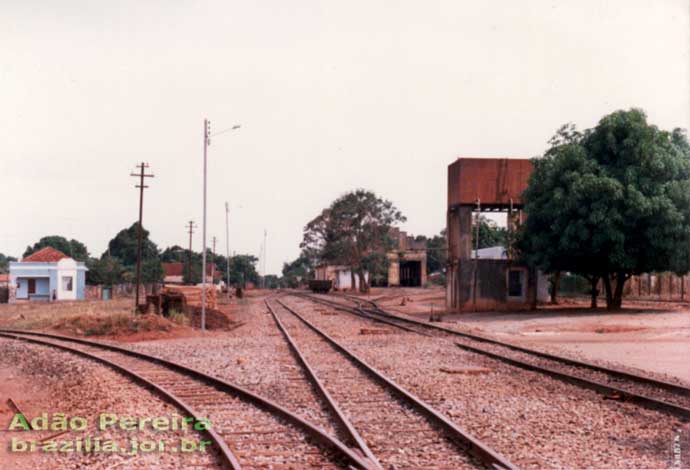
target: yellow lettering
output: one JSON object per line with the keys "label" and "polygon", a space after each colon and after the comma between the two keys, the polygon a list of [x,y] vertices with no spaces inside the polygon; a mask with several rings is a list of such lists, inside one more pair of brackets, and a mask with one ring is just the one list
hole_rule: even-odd
{"label": "yellow lettering", "polygon": [[31,429],[30,425],[23,414],[17,413],[19,414],[15,414],[9,426],[9,430],[13,430],[20,429],[27,431]]}
{"label": "yellow lettering", "polygon": [[113,426],[117,421],[117,415],[108,413],[106,414],[100,414],[99,417],[99,430],[103,431],[104,430],[109,427]]}

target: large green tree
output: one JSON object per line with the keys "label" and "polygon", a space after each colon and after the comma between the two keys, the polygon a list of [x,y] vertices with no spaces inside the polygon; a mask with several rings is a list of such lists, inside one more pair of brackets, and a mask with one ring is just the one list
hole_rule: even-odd
{"label": "large green tree", "polygon": [[[128,228],[123,229],[117,233],[115,237],[108,243],[108,250],[105,254],[118,258],[125,266],[132,266],[136,264],[137,258],[138,236],[138,222],[135,222]],[[142,260],[153,258],[159,259],[159,253],[156,244],[149,239],[149,232],[142,226]]]}
{"label": "large green tree", "polygon": [[74,239],[69,240],[62,236],[53,235],[49,236],[44,236],[32,246],[28,246],[23,255],[24,258],[44,248],[49,247],[56,249],[78,261],[85,261],[88,259],[89,255],[87,248],[84,244]]}
{"label": "large green tree", "polygon": [[305,226],[301,247],[319,252],[320,261],[329,263],[349,266],[352,273],[358,275],[361,292],[368,292],[369,286],[365,276],[365,271],[376,272],[384,268],[383,264],[388,263],[384,254],[394,246],[389,234],[392,225],[407,220],[391,201],[382,199],[370,191],[360,189],[341,196]]}
{"label": "large green tree", "polygon": [[[102,255],[102,259],[106,257],[113,257],[124,266],[126,271],[123,275],[123,279],[131,282],[135,280],[135,275],[137,258],[138,236],[138,222],[135,222],[128,228],[123,229],[109,242],[107,251]],[[159,251],[155,243],[149,239],[149,233],[146,229],[142,227],[142,282],[147,283],[158,282],[162,280],[164,275],[159,256]]]}
{"label": "large green tree", "polygon": [[595,285],[601,280],[605,288],[607,308],[620,309],[624,284],[633,275],[647,272],[671,270],[679,274],[688,272],[688,251],[690,239],[690,147],[684,133],[677,129],[669,133],[649,124],[643,111],[633,109],[628,111],[617,111],[601,119],[595,128],[580,133],[571,125],[563,126],[550,142],[551,146],[544,156],[533,160],[534,170],[523,196],[528,217],[519,234],[517,245],[526,261],[548,272],[569,271],[586,277],[592,284],[593,306],[597,305]]}

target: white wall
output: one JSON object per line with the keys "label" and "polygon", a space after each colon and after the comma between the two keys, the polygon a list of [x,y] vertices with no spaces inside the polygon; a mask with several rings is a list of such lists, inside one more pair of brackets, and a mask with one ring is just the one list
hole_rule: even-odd
{"label": "white wall", "polygon": [[[77,300],[77,263],[72,259],[66,258],[61,260],[57,264],[57,300]],[[72,277],[72,290],[68,291],[64,289],[63,280],[64,277]]]}

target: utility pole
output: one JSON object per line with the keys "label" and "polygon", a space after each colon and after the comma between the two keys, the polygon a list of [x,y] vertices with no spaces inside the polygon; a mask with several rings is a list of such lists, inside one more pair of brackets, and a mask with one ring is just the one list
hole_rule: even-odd
{"label": "utility pole", "polygon": [[189,237],[188,263],[187,270],[188,280],[191,284],[192,280],[192,236],[196,227],[193,221],[190,220],[187,225]]}
{"label": "utility pole", "polygon": [[211,268],[212,280],[212,284],[214,284],[215,280],[215,261],[216,243],[217,239],[215,235],[212,238],[212,263]]}
{"label": "utility pole", "polygon": [[143,201],[144,189],[148,187],[144,183],[144,179],[154,177],[154,174],[147,174],[145,170],[149,167],[148,163],[143,162],[135,167],[139,169],[139,173],[131,173],[130,176],[137,177],[140,179],[139,184],[134,186],[140,189],[139,213],[138,234],[137,262],[136,269],[135,305],[135,312],[136,314],[139,303],[139,295],[141,280],[141,269],[142,247],[142,237]]}
{"label": "utility pole", "polygon": [[202,237],[203,241],[202,262],[202,290],[201,321],[201,327],[202,333],[205,332],[206,308],[206,240],[207,218],[207,150],[210,143],[210,123],[208,119],[204,119],[203,152],[203,214]]}
{"label": "utility pole", "polygon": [[230,262],[229,239],[229,206],[227,201],[225,202],[226,220],[226,279],[226,284],[228,299],[230,296]]}
{"label": "utility pole", "polygon": [[[205,332],[206,308],[206,240],[207,218],[207,150],[210,143],[211,132],[210,129],[210,120],[204,118],[203,143],[203,213],[202,236],[203,241],[202,262],[202,288],[201,325],[202,333]],[[222,130],[213,135],[216,135],[235,130],[240,128],[240,125],[235,125],[230,128]]]}
{"label": "utility pole", "polygon": [[473,266],[474,266],[472,295],[473,297],[473,310],[476,311],[476,300],[478,284],[478,267],[479,257],[480,235],[481,213],[481,203],[478,197],[476,201],[477,206],[476,229],[475,252],[475,258]]}
{"label": "utility pole", "polygon": [[266,268],[267,246],[267,232],[265,228],[264,233],[263,254],[263,269],[262,267],[263,275],[263,287],[265,290],[266,286]]}

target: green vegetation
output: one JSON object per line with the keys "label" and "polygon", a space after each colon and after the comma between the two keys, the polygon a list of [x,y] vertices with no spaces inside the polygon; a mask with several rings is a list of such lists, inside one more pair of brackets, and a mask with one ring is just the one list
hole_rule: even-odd
{"label": "green vegetation", "polygon": [[[503,227],[499,227],[494,221],[489,219],[482,215],[479,215],[479,249],[487,248],[497,246],[501,246],[506,247],[507,243],[508,233],[507,229]],[[476,224],[472,231],[472,247],[474,250],[477,246],[477,235]]]}
{"label": "green vegetation", "polygon": [[282,273],[281,285],[290,288],[297,288],[309,279],[316,263],[314,254],[305,249],[301,252],[299,257],[292,262],[283,264]]}
{"label": "green vegetation", "polygon": [[[91,279],[105,279],[113,283],[120,282],[136,282],[136,270],[138,239],[138,222],[135,222],[128,228],[122,230],[109,242],[107,251],[102,255],[100,261],[104,264],[92,263],[100,271],[91,275]],[[141,279],[143,283],[152,283],[161,281],[164,275],[159,256],[157,245],[149,239],[149,232],[142,226],[142,260]],[[118,278],[115,274],[119,271],[119,266],[123,267]]]}
{"label": "green vegetation", "polygon": [[[134,222],[129,228],[123,229],[109,242],[108,247],[107,254],[118,259],[124,266],[134,266],[137,260],[138,234],[138,222]],[[158,258],[159,254],[157,246],[149,238],[149,233],[146,229],[142,227],[142,260]]]}
{"label": "green vegetation", "polygon": [[[256,269],[256,263],[258,262],[258,258],[252,255],[246,254],[242,255],[236,255],[230,258],[230,284],[232,285],[244,287],[247,282],[251,282],[258,286],[259,282],[259,275]],[[227,271],[224,263],[222,267],[224,273]]]}
{"label": "green vegetation", "polygon": [[427,250],[427,273],[441,273],[445,271],[447,259],[447,250],[446,229],[442,229],[439,234],[429,238],[422,236],[417,236],[416,241],[425,241]]}
{"label": "green vegetation", "polygon": [[42,237],[39,241],[32,246],[28,246],[22,257],[24,258],[46,247],[51,247],[71,257],[77,261],[86,261],[89,256],[88,250],[84,244],[74,239],[68,240],[64,237],[56,235]]}
{"label": "green vegetation", "polygon": [[54,328],[60,331],[68,332],[73,335],[94,336],[128,335],[141,332],[161,331],[166,332],[172,329],[171,323],[157,315],[148,314],[148,315],[115,314],[113,315],[100,317],[88,316],[78,316],[64,320],[56,325]]}
{"label": "green vegetation", "polygon": [[533,159],[534,169],[524,196],[527,218],[517,240],[517,246],[527,262],[547,272],[567,271],[585,277],[592,285],[592,304],[596,306],[595,285],[602,279],[606,293],[607,309],[620,309],[624,284],[632,275],[656,271],[671,271],[680,274],[688,272],[688,251],[690,239],[690,146],[684,133],[679,129],[669,132],[648,124],[644,111],[633,109],[628,111],[618,111],[603,117],[595,128],[580,132],[571,125],[563,126],[550,141],[551,147],[542,158]]}
{"label": "green vegetation", "polygon": [[1,253],[0,254],[0,274],[4,274],[8,272],[9,268],[9,264],[10,262],[17,261],[17,259],[11,256],[7,256]]}
{"label": "green vegetation", "polygon": [[394,247],[389,235],[390,229],[393,225],[406,219],[391,202],[378,197],[373,192],[359,189],[341,196],[305,226],[301,248],[310,250],[317,254],[319,262],[349,266],[354,279],[355,273],[359,278],[360,291],[369,292],[369,286],[364,276],[365,272],[375,273],[384,270],[387,264],[385,253]]}
{"label": "green vegetation", "polygon": [[100,259],[90,258],[86,263],[88,270],[86,276],[86,282],[91,285],[100,285],[111,286],[122,281],[123,275],[125,273],[125,269],[117,259],[106,254]]}

